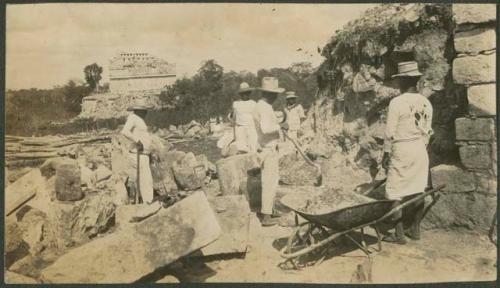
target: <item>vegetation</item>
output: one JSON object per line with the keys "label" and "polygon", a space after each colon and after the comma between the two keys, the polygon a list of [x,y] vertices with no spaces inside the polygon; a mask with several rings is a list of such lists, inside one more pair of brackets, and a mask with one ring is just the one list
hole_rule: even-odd
{"label": "vegetation", "polygon": [[92,90],[92,91],[97,90],[99,90],[96,88],[99,88],[99,83],[102,78],[101,75],[103,71],[103,68],[95,63],[88,65],[84,68],[84,71],[85,79],[87,83]]}

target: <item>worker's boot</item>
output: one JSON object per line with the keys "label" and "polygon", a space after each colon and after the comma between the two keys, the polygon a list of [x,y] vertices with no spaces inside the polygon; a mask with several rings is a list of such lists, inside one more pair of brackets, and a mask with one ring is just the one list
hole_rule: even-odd
{"label": "worker's boot", "polygon": [[[395,234],[391,234],[384,237],[382,240],[386,242],[389,242],[398,244],[403,245],[407,243],[404,234],[404,228],[402,216],[402,211],[397,211],[399,212],[394,213],[393,218],[392,216],[394,222],[392,223],[396,222],[395,229]],[[394,201],[393,206],[393,208],[396,207],[401,204],[401,201]]]}
{"label": "worker's boot", "polygon": [[261,225],[265,227],[268,226],[273,226],[278,224],[279,220],[279,218],[273,218],[272,215],[268,214],[262,214],[261,219]]}
{"label": "worker's boot", "polygon": [[425,209],[425,203],[423,199],[415,204],[416,206],[415,213],[412,220],[410,228],[405,234],[409,237],[414,240],[420,240],[421,236],[420,225]]}

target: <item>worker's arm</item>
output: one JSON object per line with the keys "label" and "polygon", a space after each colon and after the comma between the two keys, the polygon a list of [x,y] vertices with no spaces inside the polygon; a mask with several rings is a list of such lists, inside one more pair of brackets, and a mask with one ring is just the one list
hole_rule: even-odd
{"label": "worker's arm", "polygon": [[301,122],[305,120],[306,118],[306,116],[303,108],[302,105],[299,104],[299,115]]}
{"label": "worker's arm", "polygon": [[384,152],[389,153],[391,152],[392,144],[393,143],[395,134],[399,118],[399,112],[395,101],[391,101],[388,108],[387,118],[385,131]]}
{"label": "worker's arm", "polygon": [[135,127],[135,124],[132,117],[131,116],[133,115],[130,115],[127,119],[127,120],[122,130],[121,129],[121,134],[125,136],[128,139],[136,143],[139,141],[133,134],[132,132]]}
{"label": "worker's arm", "polygon": [[426,128],[425,126],[426,132],[426,146],[429,142],[430,137],[434,134],[434,132],[432,128],[432,124],[433,112],[432,104],[426,99],[427,108],[426,113],[428,117],[426,120]]}

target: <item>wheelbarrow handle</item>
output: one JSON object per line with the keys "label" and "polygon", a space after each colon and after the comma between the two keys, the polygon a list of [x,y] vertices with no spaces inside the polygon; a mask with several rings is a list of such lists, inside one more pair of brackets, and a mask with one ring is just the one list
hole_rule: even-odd
{"label": "wheelbarrow handle", "polygon": [[395,207],[388,212],[375,222],[379,222],[386,219],[404,208],[424,198],[429,195],[433,194],[441,190],[447,186],[443,184],[437,187],[430,190],[422,194]]}

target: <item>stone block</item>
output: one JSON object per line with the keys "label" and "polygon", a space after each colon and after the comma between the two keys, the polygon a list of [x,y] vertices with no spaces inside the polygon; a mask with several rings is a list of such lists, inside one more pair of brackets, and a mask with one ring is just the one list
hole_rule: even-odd
{"label": "stone block", "polygon": [[76,201],[81,200],[85,196],[81,188],[81,174],[80,169],[76,161],[73,163],[63,163],[57,168],[55,186],[56,198],[61,201]]}
{"label": "stone block", "polygon": [[496,198],[482,194],[471,192],[466,193],[461,193],[443,194],[427,213],[422,223],[423,227],[427,229],[448,228],[461,227],[486,233],[489,229],[496,210],[497,203]]}
{"label": "stone block", "polygon": [[496,177],[491,175],[485,174],[477,174],[476,177],[477,186],[477,190],[476,191],[480,193],[484,193],[490,195],[497,195],[497,181]]}
{"label": "stone block", "polygon": [[496,4],[453,4],[453,11],[455,23],[459,25],[464,24],[471,23],[475,24],[496,21]]}
{"label": "stone block", "polygon": [[202,248],[216,240],[220,236],[221,229],[204,193],[200,191],[189,196],[139,223],[122,227],[115,232],[94,240],[70,251],[62,256],[53,264],[42,271],[41,278],[44,283],[130,283],[135,282],[159,268],[163,267],[186,255]]}
{"label": "stone block", "polygon": [[495,29],[476,29],[470,31],[460,32],[456,33],[454,39],[455,49],[457,53],[473,54],[477,54],[482,51],[494,50],[496,47],[496,34]]}
{"label": "stone block", "polygon": [[482,145],[476,144],[474,145],[465,145],[460,147],[459,150],[460,158],[462,163],[466,168],[473,169],[492,169],[492,156],[491,145],[487,144]]}
{"label": "stone block", "polygon": [[235,195],[240,194],[240,187],[246,183],[247,179],[247,175],[248,171],[256,168],[260,168],[260,163],[257,154],[242,154],[233,156],[217,161],[216,165],[219,182],[221,189],[223,195]]}
{"label": "stone block", "polygon": [[222,230],[221,236],[216,241],[201,249],[204,256],[221,254],[238,253],[245,253],[247,250],[250,222],[250,207],[244,195],[230,195],[228,196],[220,196],[209,199],[210,204],[213,211]]}
{"label": "stone block", "polygon": [[464,170],[459,167],[451,165],[446,165],[442,164],[434,167],[430,169],[433,187],[436,187],[445,183],[446,187],[444,189],[445,192],[455,193],[466,192],[474,191],[476,188],[474,175],[470,172]]}
{"label": "stone block", "polygon": [[45,187],[45,180],[42,176],[40,169],[33,169],[28,173],[17,180],[17,181],[6,187],[5,192],[5,209],[6,215],[10,214],[35,196],[39,191]]}
{"label": "stone block", "polygon": [[455,120],[456,136],[456,140],[460,140],[487,141],[495,139],[495,124],[493,119],[485,118],[478,118],[474,119],[470,118],[458,118]]}
{"label": "stone block", "polygon": [[453,74],[454,82],[458,84],[463,84],[468,85],[486,83],[494,83],[496,80],[496,54],[494,53],[490,55],[482,55],[462,57],[454,59],[453,66]]}
{"label": "stone block", "polygon": [[469,114],[477,116],[496,116],[496,84],[486,84],[484,85],[476,85],[468,87],[467,91],[467,95],[469,104]]}

